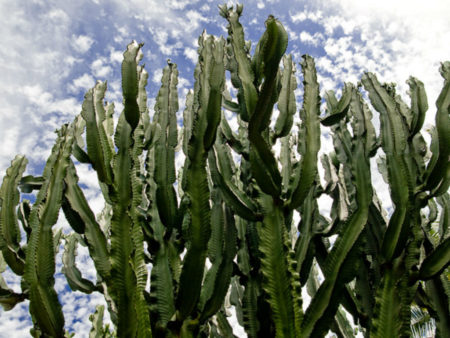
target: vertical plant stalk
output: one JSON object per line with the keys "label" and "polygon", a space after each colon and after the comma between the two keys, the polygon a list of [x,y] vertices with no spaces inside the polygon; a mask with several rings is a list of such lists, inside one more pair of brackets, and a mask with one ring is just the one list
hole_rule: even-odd
{"label": "vertical plant stalk", "polygon": [[183,261],[183,266],[180,277],[180,286],[177,298],[177,316],[179,320],[184,320],[194,311],[199,298],[207,250],[207,244],[211,234],[210,207],[209,203],[210,193],[208,185],[206,167],[207,153],[214,143],[217,129],[220,123],[222,95],[225,78],[223,61],[224,57],[224,39],[215,40],[212,36],[206,37],[205,33],[199,40],[199,53],[201,62],[197,65],[195,72],[196,81],[194,95],[194,116],[192,120],[193,126],[191,136],[188,142],[188,156],[185,164],[186,176],[186,188],[185,193],[189,201],[188,210],[190,222],[189,227],[189,246]]}
{"label": "vertical plant stalk", "polygon": [[29,287],[30,311],[35,326],[34,330],[46,335],[57,337],[64,335],[64,319],[61,306],[54,288],[55,256],[52,227],[56,223],[62,199],[64,180],[69,162],[69,157],[71,153],[73,138],[73,127],[64,125],[58,133],[58,138],[46,165],[43,174],[45,180],[38,194],[30,215],[31,236],[28,243],[24,278]]}

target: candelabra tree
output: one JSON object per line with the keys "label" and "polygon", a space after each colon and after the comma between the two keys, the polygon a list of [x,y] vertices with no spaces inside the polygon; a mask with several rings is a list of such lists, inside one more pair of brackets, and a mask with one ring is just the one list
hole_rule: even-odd
{"label": "candelabra tree", "polygon": [[[98,292],[104,295],[114,330],[103,324],[104,307],[100,305],[92,316],[91,336],[148,337],[234,336],[228,318],[230,305],[235,307],[237,318],[249,336],[321,337],[331,330],[341,337],[352,337],[356,328],[371,337],[409,337],[412,306],[418,306],[436,321],[436,333],[444,337],[450,330],[449,287],[448,268],[450,256],[449,242],[450,62],[442,63],[441,72],[445,83],[437,102],[436,125],[430,130],[431,144],[427,145],[421,132],[428,106],[424,85],[413,77],[408,81],[411,104],[407,106],[391,84],[381,84],[372,73],[365,74],[357,85],[346,83],[339,98],[330,90],[322,100],[313,59],[305,54],[300,64],[303,77],[302,107],[297,110],[295,62],[286,53],[288,38],[283,25],[270,15],[265,24],[266,28],[252,55],[239,20],[243,8],[222,6],[219,13],[228,21],[228,39],[204,35],[199,38],[199,60],[194,72],[195,85],[186,98],[182,131],[178,126],[177,66],[171,62],[164,68],[153,116],[149,116],[146,88],[148,75],[141,63],[143,46],[134,42],[128,45],[122,65],[123,110],[114,128],[114,105],[105,102],[106,82],[98,82],[84,97],[81,114],[58,131],[57,140],[41,176],[23,176],[28,160],[18,155],[7,169],[0,192],[0,272],[8,267],[21,278],[22,293],[13,292],[0,278],[0,302],[7,311],[23,300],[29,300],[34,337],[60,337],[66,334],[62,309],[54,288],[55,256],[63,240],[62,270],[71,289],[87,293]],[[96,174],[106,206],[100,216],[93,213],[78,182],[77,162],[90,164]],[[389,218],[379,201],[369,162],[376,157],[380,171],[389,186],[393,208]],[[85,244],[97,272],[97,281],[85,279],[76,264],[76,247]],[[333,137],[334,151],[320,157],[324,173],[323,184],[319,176],[320,136],[325,127]],[[68,235],[54,228],[61,208],[73,231]],[[333,200],[329,217],[320,213],[318,199],[324,194]],[[380,119],[379,136],[372,122],[373,111],[363,97],[363,87]],[[20,199],[19,187],[25,194],[37,189],[35,203]],[[232,128],[224,115],[224,110],[236,114],[237,128]],[[177,174],[175,159],[182,149],[186,158]],[[303,286],[312,298],[307,307],[302,296]],[[230,74],[233,91],[226,87],[225,72]],[[323,99],[327,107],[324,115],[320,109]],[[298,110],[300,123],[293,125]],[[277,107],[278,118],[271,117]],[[350,324],[347,313],[354,318]]]}

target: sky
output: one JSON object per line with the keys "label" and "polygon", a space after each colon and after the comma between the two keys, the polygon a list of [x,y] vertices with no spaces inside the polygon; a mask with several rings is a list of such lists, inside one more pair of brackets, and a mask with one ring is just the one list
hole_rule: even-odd
{"label": "sky", "polygon": [[[123,52],[132,40],[144,43],[143,51],[145,67],[150,76],[147,89],[149,107],[152,112],[163,68],[169,59],[177,64],[180,74],[179,83],[180,115],[184,107],[184,98],[188,90],[193,88],[193,72],[197,58],[197,39],[205,28],[208,34],[227,36],[226,20],[219,16],[217,7],[222,1],[99,0],[60,1],[56,0],[0,0],[0,181],[16,154],[25,154],[29,161],[26,174],[40,174],[55,139],[55,131],[61,124],[71,122],[80,111],[84,92],[95,84],[96,80],[108,81],[107,101],[115,103],[117,117],[121,110],[120,66]],[[425,124],[433,123],[437,96],[443,83],[438,71],[440,63],[450,59],[450,2],[446,0],[410,1],[383,0],[297,1],[268,0],[264,1],[244,1],[244,10],[241,20],[246,32],[246,39],[256,43],[264,30],[264,22],[270,13],[282,22],[289,35],[288,51],[297,63],[301,61],[301,55],[309,54],[315,58],[322,93],[331,89],[339,92],[345,82],[357,82],[365,71],[375,72],[381,81],[397,83],[398,90],[408,103],[406,80],[411,74],[425,83],[430,107]],[[55,278],[66,321],[66,328],[78,337],[87,337],[90,327],[89,314],[94,312],[96,304],[105,304],[100,294],[87,295],[69,290],[58,264]],[[31,324],[26,301],[7,312],[0,309],[0,338],[28,337]],[[85,192],[95,212],[100,212],[103,206],[94,171],[86,165],[78,165],[77,170]],[[84,277],[95,281],[95,271],[85,249],[79,247],[77,261]],[[375,175],[373,179],[385,207],[389,207],[389,194],[380,177]],[[20,293],[20,281],[8,270],[2,273],[10,288]],[[324,132],[322,152],[329,152],[333,147]],[[69,228],[61,214],[55,227]],[[295,94],[300,104],[302,90],[300,85]],[[297,82],[301,85],[300,66],[297,66]],[[236,328],[235,334],[243,336],[242,331]],[[320,205],[326,213],[327,205]],[[61,262],[61,252],[56,259]]]}

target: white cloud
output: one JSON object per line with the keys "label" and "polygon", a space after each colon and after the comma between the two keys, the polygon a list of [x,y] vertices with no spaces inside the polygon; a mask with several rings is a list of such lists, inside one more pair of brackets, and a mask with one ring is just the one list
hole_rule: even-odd
{"label": "white cloud", "polygon": [[313,46],[317,46],[321,43],[323,39],[323,35],[322,34],[318,32],[312,35],[308,32],[306,31],[302,31],[300,34],[300,41],[304,42],[305,43],[313,45]]}
{"label": "white cloud", "polygon": [[183,53],[187,58],[191,60],[193,64],[195,64],[197,63],[198,55],[197,51],[195,49],[191,48],[185,48]]}
{"label": "white cloud", "polygon": [[109,76],[112,71],[112,69],[109,65],[105,65],[106,58],[101,58],[96,60],[91,64],[91,68],[95,78],[100,79],[105,79]]}
{"label": "white cloud", "polygon": [[84,35],[81,35],[77,36],[73,36],[73,46],[75,50],[81,53],[84,53],[88,51],[91,47],[94,42],[94,40],[88,36]]}
{"label": "white cloud", "polygon": [[67,14],[64,10],[60,9],[52,9],[47,15],[47,17],[53,21],[58,24],[68,24],[68,23],[70,20],[69,16]]}
{"label": "white cloud", "polygon": [[118,63],[120,64],[123,60],[123,51],[111,49],[110,54],[110,62],[113,63]]}
{"label": "white cloud", "polygon": [[80,90],[86,90],[92,88],[95,84],[95,80],[90,74],[86,73],[81,76],[73,80],[71,85],[69,85],[69,89],[73,92],[76,92]]}
{"label": "white cloud", "polygon": [[182,0],[184,1],[176,0],[172,0],[167,2],[170,8],[174,9],[183,10],[188,4],[192,5],[198,2],[198,0]]}
{"label": "white cloud", "polygon": [[153,74],[152,81],[157,84],[161,84],[161,80],[163,72],[161,68],[160,69],[156,69]]}
{"label": "white cloud", "polygon": [[320,10],[316,11],[313,11],[306,10],[293,14],[290,15],[291,19],[294,23],[299,22],[301,22],[307,20],[307,19],[313,22],[319,22],[322,18],[322,13]]}
{"label": "white cloud", "polygon": [[210,10],[210,6],[207,4],[205,4],[199,9],[204,12],[209,12]]}

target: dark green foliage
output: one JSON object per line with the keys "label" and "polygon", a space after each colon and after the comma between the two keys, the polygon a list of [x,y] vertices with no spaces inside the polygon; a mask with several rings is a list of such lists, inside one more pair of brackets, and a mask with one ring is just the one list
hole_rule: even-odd
{"label": "dark green foliage", "polygon": [[[122,66],[123,110],[114,129],[113,105],[104,103],[106,83],[98,82],[85,96],[80,115],[59,130],[57,140],[41,176],[24,176],[27,159],[18,155],[7,170],[0,191],[0,273],[8,267],[22,279],[22,293],[13,292],[0,275],[0,303],[6,311],[28,298],[35,337],[64,337],[64,317],[54,286],[55,254],[64,238],[63,271],[72,290],[102,293],[107,302],[114,333],[103,322],[104,308],[100,305],[91,316],[92,328],[89,337],[235,337],[228,318],[230,304],[235,308],[238,321],[250,337],[321,337],[331,330],[340,337],[353,337],[356,328],[369,337],[407,337],[420,329],[417,319],[410,328],[412,307],[414,318],[434,319],[438,337],[450,333],[449,231],[450,217],[449,179],[450,123],[450,62],[441,64],[444,86],[437,101],[436,126],[430,129],[431,141],[429,146],[421,133],[428,106],[424,85],[414,77],[408,80],[411,105],[404,103],[393,85],[381,84],[373,73],[363,75],[361,85],[345,84],[339,99],[332,90],[325,93],[326,114],[320,114],[321,97],[314,60],[305,54],[300,64],[304,91],[301,109],[296,102],[296,65],[287,51],[287,32],[279,21],[270,15],[265,24],[266,28],[252,55],[239,19],[243,9],[239,4],[235,9],[222,5],[219,12],[228,22],[228,39],[203,34],[199,39],[199,60],[194,73],[195,85],[186,98],[182,131],[178,129],[178,67],[170,61],[164,69],[153,117],[149,116],[146,88],[148,75],[141,63],[143,44],[129,43]],[[105,204],[102,214],[95,216],[78,182],[77,162],[89,163],[96,172]],[[377,158],[379,169],[390,189],[393,211],[387,218],[372,183],[371,161],[378,151],[385,153]],[[86,245],[97,272],[97,283],[84,279],[76,263],[76,245]],[[324,127],[333,138],[334,151],[321,157],[325,183],[319,176],[318,158]],[[53,229],[61,208],[73,232],[66,235]],[[320,213],[319,198],[326,195],[333,200],[329,218]],[[372,111],[364,100],[363,87],[380,119],[379,137],[372,122]],[[20,201],[19,187],[24,194],[38,189],[36,202]],[[236,114],[237,128],[228,124],[223,109]],[[174,162],[181,148],[186,158],[178,173]],[[230,73],[233,90],[226,88],[226,71]],[[306,288],[312,300],[302,299],[302,287]],[[26,235],[26,245],[21,244],[21,226]],[[272,121],[273,108],[277,107],[280,115]],[[301,122],[293,128],[297,109]]]}

